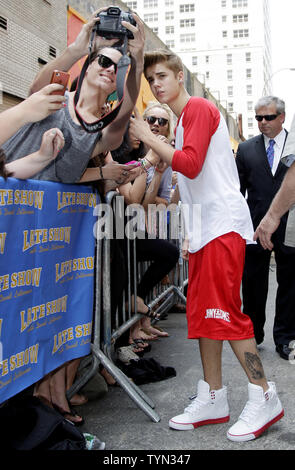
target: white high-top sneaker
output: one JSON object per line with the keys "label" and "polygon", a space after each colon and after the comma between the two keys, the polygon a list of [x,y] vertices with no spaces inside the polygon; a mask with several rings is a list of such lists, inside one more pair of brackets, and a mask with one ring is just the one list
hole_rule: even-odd
{"label": "white high-top sneaker", "polygon": [[228,430],[227,435],[228,439],[239,442],[251,440],[256,438],[264,432],[270,426],[283,417],[284,411],[277,394],[275,384],[272,382],[268,382],[269,388],[264,394],[263,388],[251,383],[248,384],[248,390],[249,398],[237,422]]}
{"label": "white high-top sneaker", "polygon": [[229,421],[229,409],[227,399],[227,388],[223,387],[222,389],[211,391],[208,383],[202,380],[199,380],[197,390],[197,396],[193,399],[191,404],[184,410],[184,413],[174,417],[169,422],[169,426],[174,429],[179,430],[190,430],[206,424],[215,424]]}

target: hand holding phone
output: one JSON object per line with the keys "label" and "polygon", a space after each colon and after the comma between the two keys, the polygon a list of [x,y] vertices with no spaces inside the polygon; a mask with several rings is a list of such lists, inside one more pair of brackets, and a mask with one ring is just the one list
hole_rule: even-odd
{"label": "hand holding phone", "polygon": [[54,70],[51,78],[51,82],[49,83],[56,83],[62,85],[63,85],[64,88],[63,89],[52,92],[53,95],[59,95],[63,96],[65,93],[70,76],[70,74],[66,72],[55,70]]}

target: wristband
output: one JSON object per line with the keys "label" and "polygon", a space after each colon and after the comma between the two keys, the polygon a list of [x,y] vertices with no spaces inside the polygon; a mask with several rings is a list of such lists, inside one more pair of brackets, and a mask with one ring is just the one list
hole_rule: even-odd
{"label": "wristband", "polygon": [[100,165],[99,168],[101,179],[104,179],[103,172],[102,173],[102,168]]}
{"label": "wristband", "polygon": [[140,160],[141,167],[147,172],[147,168],[146,168],[148,163],[146,159],[144,158]]}
{"label": "wristband", "polygon": [[154,166],[150,160],[146,157],[145,156],[145,160],[152,166],[150,167]]}

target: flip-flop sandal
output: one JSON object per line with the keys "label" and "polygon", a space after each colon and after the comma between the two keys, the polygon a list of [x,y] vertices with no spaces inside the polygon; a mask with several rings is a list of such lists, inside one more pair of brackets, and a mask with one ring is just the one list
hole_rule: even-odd
{"label": "flip-flop sandal", "polygon": [[143,348],[143,352],[150,352],[151,348],[151,345],[145,342],[144,341],[143,339],[139,338],[133,340],[136,345],[139,345],[139,347]]}
{"label": "flip-flop sandal", "polygon": [[130,346],[133,352],[139,356],[142,356],[144,352],[144,349],[140,346],[139,346],[135,343],[131,343],[130,345],[130,342],[128,346]]}
{"label": "flip-flop sandal", "polygon": [[132,338],[133,343],[135,343],[139,347],[144,349],[148,348],[149,344],[146,342],[141,338]]}
{"label": "flip-flop sandal", "polygon": [[[74,410],[70,408],[70,411],[68,411],[64,410],[57,405],[53,404],[53,408],[57,411],[68,421],[72,424],[76,426],[81,426],[83,423],[84,425],[84,419]],[[77,417],[81,417],[81,420],[79,421],[74,421],[76,420],[72,419]]]}

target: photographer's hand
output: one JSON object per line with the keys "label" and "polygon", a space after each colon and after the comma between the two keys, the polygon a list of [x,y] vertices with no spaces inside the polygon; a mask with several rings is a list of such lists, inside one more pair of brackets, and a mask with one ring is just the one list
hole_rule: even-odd
{"label": "photographer's hand", "polygon": [[132,15],[137,25],[135,26],[128,22],[122,20],[122,25],[127,29],[133,33],[134,39],[128,39],[128,49],[130,53],[131,58],[132,58],[139,62],[140,67],[143,63],[144,59],[144,49],[145,37],[144,24],[141,20],[136,14],[132,12]]}
{"label": "photographer's hand", "polygon": [[[84,24],[74,42],[65,49],[60,56],[45,65],[35,78],[30,88],[30,94],[34,93],[40,90],[41,88],[50,83],[51,77],[54,70],[58,70],[68,72],[75,63],[84,57],[88,55],[88,48],[92,31],[96,23],[99,22],[99,18],[95,16],[100,12],[108,8],[101,8],[92,14],[88,22]],[[95,35],[94,49],[102,45],[110,47],[117,41],[117,39],[109,40],[108,41]]]}
{"label": "photographer's hand", "polygon": [[[103,11],[107,11],[107,7],[104,7],[97,10],[92,14],[88,22],[85,24],[83,26],[75,41],[69,46],[72,52],[75,56],[80,58],[83,57],[89,53],[89,44],[92,32],[96,24],[100,22],[100,19],[97,15]],[[106,47],[112,47],[119,39],[106,39],[96,34],[95,33],[93,46],[92,51],[94,51],[103,46]]]}

